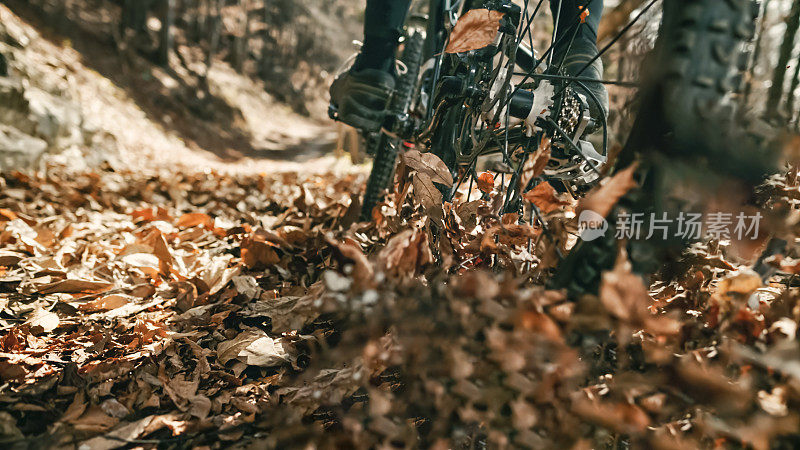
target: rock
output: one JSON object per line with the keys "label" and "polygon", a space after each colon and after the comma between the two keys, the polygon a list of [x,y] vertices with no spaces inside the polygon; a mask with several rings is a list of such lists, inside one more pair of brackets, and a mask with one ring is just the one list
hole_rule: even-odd
{"label": "rock", "polygon": [[[106,132],[102,127],[88,123],[84,100],[78,81],[84,79],[78,75],[82,70],[77,52],[68,48],[56,48],[48,43],[32,28],[13,14],[8,8],[0,4],[0,171],[28,169],[47,164],[56,164],[79,168],[111,161],[118,151],[116,136]],[[90,111],[87,117],[96,117]]]}
{"label": "rock", "polygon": [[13,78],[0,77],[0,122],[9,126],[25,135],[38,138],[46,142],[48,148],[51,153],[57,153],[73,145],[84,145],[87,139],[82,131],[83,116],[79,107],[74,103],[37,88],[29,86],[26,81]]}
{"label": "rock", "polygon": [[37,164],[39,160],[48,148],[48,144],[44,140],[28,135],[13,127],[5,124],[0,124],[0,171],[5,171],[13,168],[26,167],[32,167]]}
{"label": "rock", "polygon": [[28,117],[34,127],[35,135],[45,140],[52,146],[60,148],[75,144],[83,144],[81,125],[83,121],[82,113],[78,106],[73,103],[36,88],[30,88],[26,90],[25,96],[28,101]]}
{"label": "rock", "polygon": [[[0,81],[0,110],[17,111],[27,110],[27,101],[25,98],[25,90],[22,81],[18,79],[6,78],[2,78]],[[2,115],[0,115],[0,120],[6,122]]]}
{"label": "rock", "polygon": [[20,26],[12,19],[10,11],[9,11],[4,8],[0,10],[0,40],[18,48],[23,48],[29,45],[32,39],[37,36],[31,36],[30,30],[27,30]]}

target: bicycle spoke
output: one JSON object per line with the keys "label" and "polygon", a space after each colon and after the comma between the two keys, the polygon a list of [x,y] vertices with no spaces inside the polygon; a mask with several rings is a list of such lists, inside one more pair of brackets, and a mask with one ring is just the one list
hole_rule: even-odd
{"label": "bicycle spoke", "polygon": [[[467,198],[466,202],[468,203],[470,201],[471,195],[474,179],[474,177],[470,176],[470,180],[467,193]],[[472,171],[472,169],[469,170]]]}
{"label": "bicycle spoke", "polygon": [[566,60],[566,58],[570,51],[579,31],[580,31],[580,26],[575,27],[571,34],[570,41],[565,51],[557,65],[556,64],[554,72],[559,73],[563,65]]}
{"label": "bicycle spoke", "polygon": [[469,197],[471,193],[475,172],[475,166],[478,160],[474,159],[469,165],[464,173],[464,174],[454,186],[452,193],[454,197],[464,180],[469,177],[470,179],[467,201],[469,201]]}
{"label": "bicycle spoke", "polygon": [[[551,47],[553,47],[556,40],[556,37],[558,34],[559,23],[560,19],[563,0],[558,0],[556,11],[557,11],[556,15],[553,22],[554,23],[553,32],[551,40]],[[548,58],[548,66],[552,65],[553,54],[552,51]]]}
{"label": "bicycle spoke", "polygon": [[[639,82],[612,80],[598,80],[586,77],[578,77],[562,75],[546,74],[532,74],[529,78],[539,79],[562,80],[571,80],[581,82],[594,82],[609,85],[621,86],[622,87],[637,88],[641,86]],[[515,72],[514,76],[524,76],[528,73],[519,72]],[[527,89],[527,86],[522,87]]]}
{"label": "bicycle spoke", "polygon": [[[599,51],[597,55],[587,62],[575,76],[579,76],[604,54],[620,39],[641,19],[658,0],[651,0],[646,7],[641,10],[638,15],[627,24],[603,49]],[[562,93],[573,82],[569,79],[556,95]]]}
{"label": "bicycle spoke", "polygon": [[[522,80],[519,85],[524,84],[541,64],[546,59],[550,59],[556,45],[562,42],[562,40],[566,38],[567,33],[560,35],[559,40],[552,39],[549,47],[538,61],[534,65],[534,67],[529,70],[527,75]],[[575,28],[582,26],[585,23],[579,20],[577,22],[570,26],[569,31],[571,31]],[[594,1],[603,1],[601,0],[589,0],[585,6],[588,9]],[[518,85],[512,93],[511,97],[520,89]]]}
{"label": "bicycle spoke", "polygon": [[[508,154],[508,149],[509,141],[508,137],[509,125],[509,107],[505,107],[505,125],[503,143],[502,149],[503,163],[510,166],[510,160]],[[507,195],[507,191],[503,194],[501,189],[501,195],[507,197],[503,199],[503,209],[501,209],[500,214],[502,215],[505,208],[505,202],[508,200]],[[501,177],[501,186],[505,186],[505,173],[503,173]],[[506,99],[506,103],[510,100]]]}
{"label": "bicycle spoke", "polygon": [[[516,198],[522,195],[521,189],[517,189],[517,185],[521,176],[522,171],[530,154],[526,151],[524,151],[523,156],[514,173],[506,190],[506,198],[503,207],[503,211],[506,211],[509,205],[518,199]],[[532,148],[531,144],[534,138],[532,135],[524,145],[524,148]],[[514,193],[513,197],[509,194],[513,192]],[[541,143],[541,136],[540,141]]]}
{"label": "bicycle spoke", "polygon": [[[530,27],[524,27],[520,24],[516,40],[518,43],[521,42],[526,31],[530,29]],[[524,0],[523,4],[522,9],[524,16],[522,20],[526,20],[528,15],[529,0]]]}
{"label": "bicycle spoke", "polygon": [[525,19],[528,22],[524,28],[521,27],[521,31],[517,39],[517,45],[518,47],[521,43],[524,35],[527,34],[529,39],[529,44],[532,51],[534,49],[534,45],[531,28],[534,20],[536,16],[544,1],[545,0],[539,0],[539,1],[532,14],[529,15],[527,5],[528,7],[528,0],[526,0],[524,9]]}
{"label": "bicycle spoke", "polygon": [[[506,181],[518,185],[525,162],[529,156],[527,150],[535,137],[524,138],[525,129],[511,126],[509,103],[514,94],[521,89],[531,89],[536,85],[524,83],[529,80],[552,80],[559,88],[554,96],[560,98],[568,86],[579,85],[585,90],[583,83],[600,82],[604,84],[628,87],[637,87],[638,83],[613,80],[599,80],[579,75],[605,53],[647,13],[657,0],[652,0],[593,58],[579,71],[578,76],[566,76],[559,73],[535,73],[541,64],[546,63],[558,71],[563,64],[565,57],[585,22],[577,15],[574,24],[565,25],[565,19],[560,8],[556,8],[556,24],[545,54],[533,60],[533,66],[530,70],[517,72],[513,70],[516,62],[516,52],[522,42],[527,39],[533,49],[533,23],[545,0],[538,0],[534,6],[532,0],[524,0],[524,12],[522,21],[516,33],[505,38],[499,58],[484,67],[490,72],[484,82],[489,86],[494,86],[495,95],[480,106],[463,105],[471,111],[460,122],[455,151],[457,164],[466,170],[453,187],[451,196],[457,193],[468,176],[470,179],[466,199],[470,201],[474,183],[478,178],[475,168],[479,157],[497,152],[502,154],[502,164],[512,168],[510,152],[521,145],[524,152],[513,171],[497,168],[489,172],[499,176],[501,185],[498,200],[502,206],[501,214],[514,206],[523,193],[525,187],[506,185]],[[559,127],[556,117],[547,118],[547,128],[563,137],[570,152],[577,153],[586,165],[583,170],[590,170],[600,176],[600,169],[595,162],[587,157],[565,129]],[[608,154],[608,130],[605,116],[597,119],[603,134],[602,154]],[[599,100],[590,91],[587,98],[591,105],[599,104]],[[534,208],[532,215],[538,217],[545,231],[547,227],[541,218],[541,213]],[[522,76],[522,82],[511,85],[511,76]],[[556,48],[562,49],[567,42],[567,52],[556,55]],[[583,8],[589,8],[593,2],[603,0],[588,0]],[[561,4],[563,0],[551,0]]]}

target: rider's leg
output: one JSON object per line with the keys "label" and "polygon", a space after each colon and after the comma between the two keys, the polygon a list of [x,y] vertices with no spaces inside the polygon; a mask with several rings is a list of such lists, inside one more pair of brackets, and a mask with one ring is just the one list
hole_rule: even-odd
{"label": "rider's leg", "polygon": [[[597,33],[603,10],[603,0],[550,0],[551,10],[554,18],[558,17],[557,29],[553,61],[553,65],[560,66],[566,74],[586,78],[601,80],[603,75],[603,65],[600,57],[586,68],[586,64],[599,53],[597,46]],[[589,91],[596,96],[604,114],[608,114],[608,94],[603,84],[599,83],[588,82],[584,83]],[[592,114],[596,119],[598,114],[597,105],[589,98]],[[588,15],[584,12],[584,8],[588,11]]]}
{"label": "rider's leg", "polygon": [[378,131],[382,125],[387,105],[395,86],[394,71],[395,54],[402,28],[411,0],[368,0],[365,12],[364,44],[360,53],[357,57],[351,70],[337,77],[330,89],[331,103],[337,107],[339,120],[354,127],[371,132]]}
{"label": "rider's leg", "polygon": [[[598,28],[603,12],[603,0],[550,0],[551,12],[554,18],[558,16],[558,34],[560,35],[565,31],[570,31],[574,30],[573,25],[581,21],[580,17],[585,6],[590,13],[585,17],[585,22],[578,33],[596,42]],[[561,7],[560,14],[558,10],[559,6]]]}
{"label": "rider's leg", "polygon": [[367,0],[364,22],[364,40],[362,49],[354,65],[355,70],[368,69],[375,69],[387,71],[393,71],[396,50],[411,0]]}

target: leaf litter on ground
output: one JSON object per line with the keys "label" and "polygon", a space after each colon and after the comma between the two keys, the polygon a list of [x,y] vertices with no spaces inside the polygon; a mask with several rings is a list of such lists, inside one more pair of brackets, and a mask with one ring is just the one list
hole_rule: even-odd
{"label": "leaf litter on ground", "polygon": [[[90,449],[181,447],[214,448],[463,447],[484,440],[493,448],[585,448],[611,445],[623,438],[635,446],[669,448],[746,445],[759,449],[797,438],[800,350],[796,344],[799,292],[793,283],[797,250],[773,259],[778,275],[765,283],[739,263],[728,261],[716,242],[696,244],[670,278],[654,278],[649,286],[631,272],[623,251],[615,268],[604,275],[600,295],[569,301],[562,292],[546,290],[539,281],[552,249],[538,223],[529,224],[516,214],[498,215],[496,182],[489,172],[479,178],[480,199],[468,201],[462,194],[442,206],[437,185],[452,186],[450,172],[431,154],[406,151],[397,190],[375,209],[370,224],[354,221],[362,175],[229,175],[214,173],[137,173],[106,169],[74,174],[55,166],[40,174],[11,173],[0,178],[0,439],[4,447],[39,446]],[[525,197],[543,212],[556,242],[565,242],[578,207],[606,214],[632,185],[632,169],[624,170],[578,204],[563,199],[544,183]],[[775,177],[770,188],[776,204],[791,198],[791,185]],[[539,156],[524,167],[528,178],[540,175]]]}

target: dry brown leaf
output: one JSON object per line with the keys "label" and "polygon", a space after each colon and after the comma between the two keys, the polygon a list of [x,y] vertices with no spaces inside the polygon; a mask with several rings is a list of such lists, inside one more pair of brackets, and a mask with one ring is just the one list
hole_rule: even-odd
{"label": "dry brown leaf", "polygon": [[279,365],[285,363],[288,355],[283,345],[279,340],[273,339],[262,332],[254,332],[248,331],[241,333],[232,340],[220,343],[217,348],[217,359],[223,364],[233,359],[238,359],[245,364],[257,366],[268,367]]}
{"label": "dry brown leaf", "polygon": [[610,403],[586,399],[582,399],[573,403],[573,412],[583,418],[590,421],[623,434],[632,435],[636,435],[644,432],[651,423],[649,416],[638,406],[628,403]]}
{"label": "dry brown leaf", "polygon": [[278,263],[280,260],[275,250],[276,246],[272,242],[268,241],[266,235],[259,232],[255,232],[244,239],[241,244],[241,252],[242,260],[246,267],[253,268],[259,265],[270,266]]}
{"label": "dry brown leaf", "polygon": [[519,188],[519,192],[523,192],[530,182],[533,179],[540,176],[544,171],[551,156],[551,143],[550,139],[545,137],[542,140],[537,150],[527,158],[520,174]]}
{"label": "dry brown leaf", "polygon": [[12,211],[8,209],[4,208],[0,208],[0,220],[7,221],[9,221],[14,220],[18,218],[18,215]]}
{"label": "dry brown leaf", "polygon": [[188,228],[202,225],[209,229],[213,229],[215,223],[214,219],[207,214],[203,213],[186,213],[181,216],[176,222],[176,226],[180,228]]}
{"label": "dry brown leaf", "polygon": [[450,39],[445,51],[447,53],[460,53],[480,49],[486,47],[494,42],[500,27],[500,21],[503,17],[505,13],[484,9],[473,9],[468,11],[463,15],[459,19],[450,35]]}
{"label": "dry brown leaf", "polygon": [[164,221],[171,221],[172,218],[166,209],[162,207],[150,207],[146,208],[143,208],[132,211],[130,214],[137,222],[147,222],[159,220]]}
{"label": "dry brown leaf", "polygon": [[633,165],[619,172],[602,185],[594,189],[586,196],[579,203],[576,213],[578,217],[583,210],[590,210],[598,214],[603,217],[607,217],[620,198],[637,185],[634,180],[634,176],[637,166],[636,162]]}
{"label": "dry brown leaf", "polygon": [[511,224],[495,226],[486,231],[481,241],[481,245],[480,250],[493,252],[498,249],[495,239],[500,244],[510,246],[526,246],[530,239],[534,239],[540,234],[539,230],[527,224],[519,224],[513,223]]}
{"label": "dry brown leaf", "polygon": [[524,329],[532,331],[542,335],[551,340],[559,342],[563,340],[561,331],[559,327],[548,315],[533,311],[523,311],[518,317],[520,324]]}
{"label": "dry brown leaf", "polygon": [[413,176],[412,181],[416,198],[422,205],[429,216],[439,218],[443,217],[442,208],[442,195],[438,188],[433,183],[429,175],[424,172],[416,172]]}
{"label": "dry brown leaf", "polygon": [[715,296],[722,298],[731,297],[747,298],[758,289],[762,287],[762,281],[760,275],[751,270],[743,270],[727,275],[718,282]]}
{"label": "dry brown leaf", "polygon": [[522,195],[524,199],[534,204],[542,213],[547,214],[557,210],[572,203],[571,199],[568,195],[560,194],[546,181],[544,181]]}
{"label": "dry brown leaf", "polygon": [[481,172],[475,181],[479,190],[485,193],[490,193],[494,189],[495,179],[494,175],[490,172]]}
{"label": "dry brown leaf", "polygon": [[[624,253],[622,252],[613,270],[603,274],[600,289],[600,298],[603,305],[610,314],[635,329],[643,329],[657,335],[674,335],[680,331],[680,324],[676,321],[663,315],[657,316],[650,311],[653,302],[641,277],[632,273]],[[619,339],[626,341],[629,337],[620,333]]]}
{"label": "dry brown leaf", "polygon": [[114,287],[113,283],[94,281],[71,279],[67,279],[43,285],[37,287],[37,292],[44,294],[57,293],[97,293],[104,292]]}
{"label": "dry brown leaf", "polygon": [[29,320],[25,323],[30,326],[32,333],[37,334],[50,332],[59,326],[60,322],[58,315],[50,311],[47,311],[41,308],[37,308],[33,313]]}
{"label": "dry brown leaf", "polygon": [[446,164],[437,156],[431,152],[421,153],[416,150],[410,150],[402,154],[403,161],[407,166],[416,171],[428,175],[432,182],[442,184],[450,188],[453,183],[453,178]]}
{"label": "dry brown leaf", "polygon": [[10,267],[14,266],[27,256],[21,253],[5,250],[0,250],[0,266]]}
{"label": "dry brown leaf", "polygon": [[329,241],[339,250],[344,257],[352,261],[354,266],[353,274],[353,278],[356,284],[357,289],[363,290],[373,285],[374,272],[372,266],[366,256],[356,242],[348,241],[341,242]]}
{"label": "dry brown leaf", "polygon": [[419,273],[426,265],[434,262],[433,256],[429,247],[427,235],[424,231],[416,229],[408,229],[398,234],[391,238],[384,249],[380,251],[379,258],[383,264],[387,273],[402,279],[412,277]]}
{"label": "dry brown leaf", "polygon": [[[79,444],[78,448],[88,450],[111,450],[126,446],[127,442],[138,438],[144,434],[153,421],[156,416],[149,416],[131,423],[122,422],[115,428],[104,435],[95,437],[84,441]],[[155,431],[155,428],[149,431]]]}
{"label": "dry brown leaf", "polygon": [[115,309],[126,305],[134,299],[129,296],[118,294],[111,294],[89,302],[84,303],[78,306],[79,310],[88,312],[107,311]]}
{"label": "dry brown leaf", "polygon": [[478,211],[482,202],[479,200],[473,200],[473,201],[457,204],[456,213],[459,217],[463,226],[468,230],[472,229],[476,226],[478,217]]}
{"label": "dry brown leaf", "polygon": [[777,261],[779,265],[781,271],[786,273],[795,275],[800,274],[800,259],[788,258],[783,257],[777,258],[773,257],[772,259]]}
{"label": "dry brown leaf", "polygon": [[75,420],[83,414],[87,407],[87,404],[85,400],[85,394],[83,390],[79,390],[75,395],[71,404],[67,408],[64,412],[59,420],[61,422],[70,422]]}
{"label": "dry brown leaf", "polygon": [[108,415],[97,405],[90,405],[79,418],[70,420],[69,422],[75,429],[93,433],[104,432],[117,424],[119,420]]}

